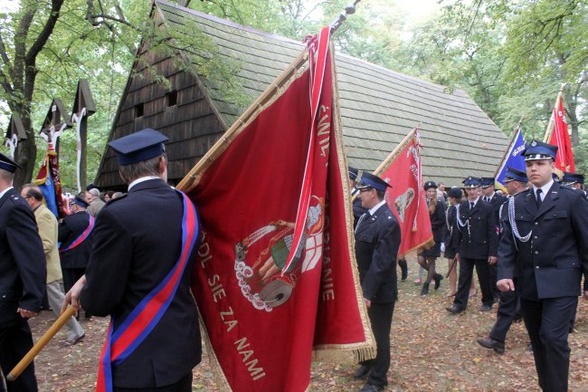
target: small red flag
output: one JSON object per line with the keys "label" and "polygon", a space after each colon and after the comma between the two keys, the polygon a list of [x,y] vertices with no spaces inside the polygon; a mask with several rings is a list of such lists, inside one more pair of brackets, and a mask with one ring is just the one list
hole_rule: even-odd
{"label": "small red flag", "polygon": [[564,172],[570,172],[575,173],[575,168],[574,157],[570,137],[566,120],[563,97],[561,93],[560,94],[553,110],[554,128],[549,143],[550,144],[558,146],[555,162],[556,168]]}
{"label": "small red flag", "polygon": [[414,128],[376,171],[379,176],[390,184],[393,188],[388,188],[385,198],[388,205],[398,220],[401,230],[401,242],[399,250],[400,257],[419,247],[425,247],[432,244],[433,236],[422,180],[421,145],[418,130]]}

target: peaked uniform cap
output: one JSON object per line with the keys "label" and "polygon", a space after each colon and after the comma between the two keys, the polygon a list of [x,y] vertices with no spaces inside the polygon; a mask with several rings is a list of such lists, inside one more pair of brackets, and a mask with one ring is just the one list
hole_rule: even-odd
{"label": "peaked uniform cap", "polygon": [[165,147],[163,143],[169,139],[166,136],[155,130],[148,128],[137,132],[112,141],[108,144],[118,155],[119,164],[123,166],[132,164],[150,159],[159,156],[165,152]]}
{"label": "peaked uniform cap", "polygon": [[437,189],[438,188],[437,184],[433,181],[426,181],[424,185],[424,190],[428,190],[429,188],[433,188]]}
{"label": "peaked uniform cap", "polygon": [[87,208],[89,205],[85,200],[80,197],[81,196],[76,195],[70,202],[73,204],[79,205],[80,206],[84,208]]}
{"label": "peaked uniform cap", "polygon": [[388,183],[379,177],[371,173],[363,172],[361,177],[360,182],[357,187],[358,189],[373,188],[380,191],[385,192],[388,187],[392,187]]}
{"label": "peaked uniform cap", "polygon": [[351,166],[348,166],[348,174],[350,179],[354,181],[357,179],[358,173],[358,169]]}
{"label": "peaked uniform cap", "polygon": [[486,188],[495,184],[495,178],[493,177],[482,177],[480,180],[480,185],[482,188]]}
{"label": "peaked uniform cap", "polygon": [[480,178],[470,176],[461,182],[463,183],[465,188],[475,188],[480,186],[480,182],[481,182]]}
{"label": "peaked uniform cap", "polygon": [[572,184],[578,183],[580,184],[584,184],[584,177],[582,174],[574,173],[564,172],[562,180],[563,183]]}
{"label": "peaked uniform cap", "polygon": [[17,163],[17,162],[5,155],[0,153],[0,169],[2,169],[11,173],[14,173],[17,169],[22,167]]}
{"label": "peaked uniform cap", "polygon": [[513,180],[526,183],[527,181],[528,183],[528,178],[525,172],[511,167],[507,167],[507,170],[505,174],[505,180]]}
{"label": "peaked uniform cap", "polygon": [[541,142],[541,141],[534,140],[527,144],[523,154],[525,157],[525,161],[540,160],[550,159],[555,160],[556,155],[558,148],[557,146]]}

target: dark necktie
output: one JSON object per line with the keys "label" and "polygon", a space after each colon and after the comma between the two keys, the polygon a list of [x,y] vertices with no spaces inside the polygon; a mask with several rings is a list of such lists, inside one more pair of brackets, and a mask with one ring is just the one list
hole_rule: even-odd
{"label": "dark necktie", "polygon": [[473,203],[475,202],[470,202],[470,211],[473,210],[475,204]]}
{"label": "dark necktie", "polygon": [[542,189],[541,190],[540,188],[536,190],[536,202],[538,208],[541,205],[542,201],[541,197]]}

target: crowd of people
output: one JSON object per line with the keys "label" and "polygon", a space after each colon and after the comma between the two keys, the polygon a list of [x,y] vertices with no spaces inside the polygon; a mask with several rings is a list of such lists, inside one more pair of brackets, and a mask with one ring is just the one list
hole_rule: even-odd
{"label": "crowd of people", "polygon": [[[56,316],[68,305],[85,312],[85,318],[110,316],[111,322],[99,363],[98,390],[124,391],[191,391],[193,367],[201,361],[201,339],[196,308],[190,284],[196,253],[184,249],[194,249],[200,234],[195,207],[186,195],[167,185],[167,157],[164,144],[167,138],[156,130],[146,129],[108,143],[118,156],[121,176],[128,186],[128,194],[102,193],[92,186],[69,200],[69,214],[59,222],[44,204],[41,188],[27,183],[19,193],[11,186],[19,164],[0,153],[0,348],[0,368],[4,373],[12,369],[32,346],[32,336],[27,320],[37,315],[45,300]],[[489,312],[498,304],[496,322],[487,337],[478,339],[480,346],[504,354],[507,331],[514,320],[522,318],[528,331],[541,390],[552,392],[567,391],[570,353],[567,337],[573,326],[579,295],[588,296],[588,281],[581,288],[581,276],[588,268],[588,198],[582,189],[583,176],[566,172],[561,181],[553,178],[556,147],[533,140],[524,151],[526,171],[508,168],[504,182],[507,196],[494,190],[494,178],[466,177],[461,186],[446,189],[443,184],[428,180],[423,185],[433,236],[432,246],[418,250],[416,259],[423,272],[421,295],[429,295],[430,285],[439,290],[444,277],[437,272],[437,260],[443,254],[448,264],[448,297],[454,301],[447,309],[448,318],[465,312],[471,299],[478,297],[473,277],[475,268],[480,292],[480,311]],[[407,261],[398,254],[402,237],[398,221],[385,199],[389,184],[378,176],[349,167],[350,186],[355,196],[353,204],[356,261],[362,293],[376,343],[376,357],[360,363],[353,377],[367,380],[359,392],[383,391],[386,387],[391,359],[390,344],[392,321],[398,294],[396,265],[401,266],[401,280],[407,279]],[[37,391],[33,363],[7,388],[11,391]],[[86,336],[78,317],[68,320],[65,346],[77,344]],[[156,210],[161,214],[145,213]]]}

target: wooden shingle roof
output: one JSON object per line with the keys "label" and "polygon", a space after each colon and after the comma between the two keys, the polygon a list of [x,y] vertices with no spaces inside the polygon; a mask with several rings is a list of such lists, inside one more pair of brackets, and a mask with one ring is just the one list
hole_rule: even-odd
{"label": "wooden shingle roof", "polygon": [[[402,74],[340,53],[336,53],[336,65],[345,148],[349,164],[364,170],[375,170],[413,127],[420,124],[421,140],[424,146],[423,157],[423,175],[425,179],[442,181],[449,185],[459,185],[467,175],[493,176],[509,140],[467,94],[460,90],[448,91],[445,87]],[[248,27],[159,0],[155,2],[155,11],[165,24],[177,28],[194,23],[211,41],[218,49],[218,56],[237,65],[238,72],[235,76],[244,93],[253,101],[305,49],[302,43],[286,38],[258,31]],[[210,88],[208,96],[226,129],[235,121],[245,108],[226,101],[222,92],[213,88],[205,79],[203,84]]]}

